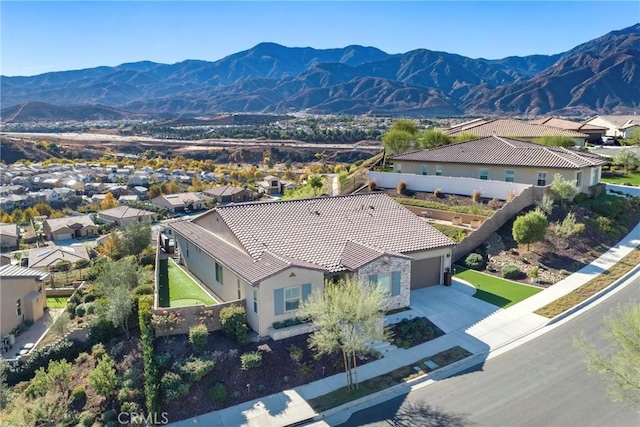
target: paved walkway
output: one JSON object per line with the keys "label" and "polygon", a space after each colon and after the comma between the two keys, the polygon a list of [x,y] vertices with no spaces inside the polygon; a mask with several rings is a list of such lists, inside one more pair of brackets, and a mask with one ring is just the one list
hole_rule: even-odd
{"label": "paved walkway", "polygon": [[[439,286],[413,291],[411,297],[412,311],[404,313],[408,316],[418,315],[427,317],[447,334],[409,349],[396,349],[385,353],[383,358],[357,368],[360,381],[380,375],[400,367],[408,365],[428,356],[458,345],[474,353],[474,363],[481,363],[490,352],[505,346],[549,324],[551,320],[533,313],[538,309],[579,287],[610,267],[640,245],[640,225],[638,225],[617,245],[592,263],[549,288],[504,310],[472,297],[474,289],[463,282],[455,279],[452,287]],[[315,382],[252,401],[178,422],[174,426],[281,426],[312,421],[318,414],[305,401],[345,386],[345,374],[338,374]],[[339,409],[326,411],[314,425],[332,425],[331,416],[335,416],[334,422],[344,421],[344,414],[340,415]],[[431,378],[443,378],[454,373],[455,366],[441,372],[435,371]],[[365,398],[370,401],[375,400],[376,394]],[[383,391],[377,394],[387,394],[392,392]],[[407,392],[408,387],[398,392]]]}

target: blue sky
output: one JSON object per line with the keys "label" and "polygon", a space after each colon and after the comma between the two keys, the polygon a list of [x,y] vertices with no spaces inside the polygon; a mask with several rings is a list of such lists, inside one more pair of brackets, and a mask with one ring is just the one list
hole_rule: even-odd
{"label": "blue sky", "polygon": [[171,64],[188,59],[214,61],[262,42],[274,42],[292,47],[336,48],[354,44],[377,47],[389,53],[400,53],[419,48],[445,51],[475,58],[480,57],[492,59],[515,55],[546,54],[560,53],[606,33],[633,25],[640,21],[640,1],[534,1],[409,1],[343,2],[247,1],[224,2],[212,1],[177,2],[169,1],[96,1],[40,2],[1,0],[0,5],[0,75],[33,75],[51,71],[69,70],[147,60]]}

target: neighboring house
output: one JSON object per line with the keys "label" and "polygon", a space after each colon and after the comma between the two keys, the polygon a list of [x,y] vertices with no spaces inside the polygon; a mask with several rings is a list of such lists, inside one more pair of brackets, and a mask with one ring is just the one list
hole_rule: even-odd
{"label": "neighboring house", "polygon": [[3,265],[0,269],[0,335],[4,336],[26,321],[37,321],[43,316],[46,305],[46,291],[43,281],[48,277],[50,273],[14,265]]}
{"label": "neighboring house", "polygon": [[252,201],[254,197],[252,192],[243,188],[230,185],[225,185],[203,191],[204,194],[213,198],[217,203],[224,204],[233,202],[234,203]]}
{"label": "neighboring house", "polygon": [[266,193],[268,195],[277,195],[281,194],[283,190],[282,185],[280,178],[275,176],[269,175],[264,178],[264,180],[256,183],[259,189],[262,193]]}
{"label": "neighboring house", "polygon": [[471,178],[521,183],[539,186],[550,185],[557,172],[565,178],[575,182],[580,191],[588,194],[590,187],[600,182],[602,165],[607,164],[607,160],[597,155],[566,148],[546,146],[512,139],[492,136],[464,142],[437,147],[431,149],[406,152],[392,157],[395,172],[400,173]]}
{"label": "neighboring house", "polygon": [[629,138],[635,129],[640,128],[640,116],[636,115],[600,115],[584,121],[587,124],[604,127],[607,129],[605,135],[618,138]]}
{"label": "neighboring house", "polygon": [[139,197],[136,195],[123,195],[118,198],[118,204],[121,205],[126,205],[130,202],[135,202],[139,200]]}
{"label": "neighboring house", "polygon": [[443,274],[450,264],[453,241],[383,193],[271,202],[259,202],[230,205],[211,210],[189,221],[176,221],[167,225],[173,232],[182,262],[223,302],[246,298],[247,322],[261,336],[267,336],[273,322],[295,317],[298,306],[314,289],[323,290],[325,280],[336,280],[349,276],[360,280],[380,283],[389,295],[389,308],[407,307],[410,303],[410,290],[443,283]]}
{"label": "neighboring house", "polygon": [[4,254],[0,254],[0,266],[9,265],[12,263],[11,258],[9,255]]}
{"label": "neighboring house", "polygon": [[184,193],[162,195],[152,198],[151,203],[164,208],[168,210],[172,213],[196,211],[202,210],[204,206],[203,202],[198,195],[192,192]]}
{"label": "neighboring house", "polygon": [[153,212],[138,209],[127,206],[121,206],[105,210],[98,212],[97,220],[106,223],[114,223],[119,226],[127,225],[133,222],[142,222],[144,221],[157,222],[157,214]]}
{"label": "neighboring house", "polygon": [[143,186],[134,186],[130,191],[132,195],[137,195],[140,200],[147,200],[148,198],[148,188]]}
{"label": "neighboring house", "polygon": [[49,271],[55,267],[58,262],[67,261],[73,264],[82,259],[86,260],[90,259],[87,250],[84,246],[47,246],[39,248],[31,249],[29,253],[28,267],[45,271]]}
{"label": "neighboring house", "polygon": [[603,136],[607,129],[606,127],[583,123],[551,117],[545,117],[529,121],[530,124],[543,125],[565,130],[570,131],[574,131],[586,134],[588,135],[588,142],[601,142],[601,137]]}
{"label": "neighboring house", "polygon": [[19,232],[17,224],[0,224],[0,250],[4,251],[18,249]]}
{"label": "neighboring house", "polygon": [[98,235],[98,228],[89,215],[83,215],[81,216],[76,216],[60,218],[50,218],[44,221],[43,226],[43,230],[46,238],[50,240],[66,240],[76,238],[84,238]]}
{"label": "neighboring house", "polygon": [[482,137],[495,136],[530,141],[546,136],[563,136],[572,138],[579,144],[585,141],[589,136],[585,133],[561,129],[554,127],[537,124],[532,124],[524,121],[512,119],[477,119],[472,121],[459,124],[451,127],[443,132],[451,137],[455,137],[465,134],[472,134],[479,138]]}

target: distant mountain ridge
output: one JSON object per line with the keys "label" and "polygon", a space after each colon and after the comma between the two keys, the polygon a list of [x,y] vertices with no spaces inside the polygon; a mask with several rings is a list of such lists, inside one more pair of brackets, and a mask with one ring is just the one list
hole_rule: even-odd
{"label": "distant mountain ridge", "polygon": [[[498,60],[474,59],[450,53],[419,49],[402,54],[388,54],[374,47],[352,46],[335,49],[291,48],[272,43],[262,43],[214,62],[189,60],[170,65],[144,61],[116,66],[48,73],[30,77],[0,77],[2,120],[6,122],[10,112],[5,108],[37,102],[67,107],[84,105],[109,107],[125,112],[149,115],[178,115],[193,116],[223,112],[258,112],[281,113],[300,111],[315,113],[371,113],[445,115],[475,114],[479,115],[604,114],[631,112],[640,108],[640,23],[589,41],[561,54],[503,58]],[[15,121],[29,117],[13,114]]]}

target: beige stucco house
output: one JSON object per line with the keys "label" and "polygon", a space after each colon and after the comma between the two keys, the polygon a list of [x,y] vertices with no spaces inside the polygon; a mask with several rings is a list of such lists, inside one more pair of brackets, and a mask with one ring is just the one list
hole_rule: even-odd
{"label": "beige stucco house", "polygon": [[409,306],[411,289],[442,284],[445,269],[450,267],[452,241],[389,197],[381,193],[232,205],[215,209],[188,221],[173,222],[169,226],[173,231],[182,263],[222,301],[246,300],[248,324],[261,336],[268,336],[272,323],[294,317],[300,304],[314,289],[322,289],[326,280],[338,280],[347,276],[379,283],[388,291],[390,309]]}
{"label": "beige stucco house", "polygon": [[89,260],[90,258],[87,249],[83,246],[46,246],[44,247],[31,249],[29,252],[29,259],[28,264],[29,268],[45,271],[49,271],[55,267],[57,263],[64,261],[73,264],[80,260]]}
{"label": "beige stucco house", "polygon": [[60,218],[49,218],[43,222],[43,230],[47,239],[52,240],[67,240],[77,238],[84,238],[98,235],[98,228],[89,215],[84,215],[80,216],[76,216]]}
{"label": "beige stucco house", "polygon": [[9,223],[10,224],[0,224],[0,250],[4,251],[7,250],[17,249],[18,247],[19,234],[17,225]]}
{"label": "beige stucco house", "polygon": [[465,134],[474,135],[479,138],[484,137],[495,136],[509,138],[513,138],[524,141],[530,141],[547,136],[560,136],[574,139],[577,145],[580,145],[590,137],[585,133],[572,130],[568,130],[543,124],[536,124],[509,118],[500,118],[496,119],[477,119],[455,125],[444,131],[444,133],[450,136],[455,137]]}
{"label": "beige stucco house", "polygon": [[143,210],[126,206],[121,206],[97,212],[97,220],[104,223],[114,223],[119,226],[125,226],[134,222],[143,222],[147,221],[152,222],[157,222],[157,214],[154,212]]}
{"label": "beige stucco house", "polygon": [[629,138],[635,129],[640,128],[640,116],[636,115],[599,115],[585,121],[586,124],[600,126],[606,128],[605,135],[618,138]]}
{"label": "beige stucco house", "polygon": [[15,265],[5,265],[0,268],[0,335],[4,336],[12,331],[19,325],[28,320],[35,322],[43,316],[46,305],[46,291],[43,281],[48,277],[49,273]]}
{"label": "beige stucco house", "polygon": [[165,208],[172,213],[197,211],[202,210],[204,206],[203,202],[198,195],[192,192],[188,192],[186,193],[170,194],[157,196],[151,200],[151,203]]}
{"label": "beige stucco house", "polygon": [[522,141],[494,136],[490,136],[465,142],[447,145],[425,150],[410,151],[391,157],[395,173],[474,178],[484,180],[493,180],[527,184],[537,186],[550,185],[556,173],[567,179],[575,182],[580,191],[589,194],[591,187],[601,182],[601,167],[607,163],[606,159],[591,153],[559,147],[550,147]]}

